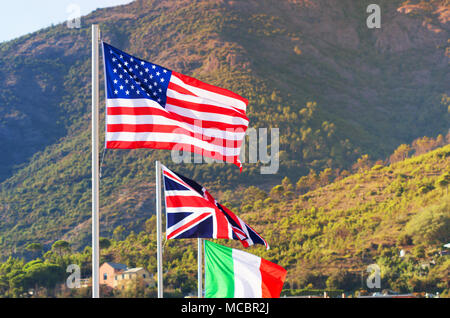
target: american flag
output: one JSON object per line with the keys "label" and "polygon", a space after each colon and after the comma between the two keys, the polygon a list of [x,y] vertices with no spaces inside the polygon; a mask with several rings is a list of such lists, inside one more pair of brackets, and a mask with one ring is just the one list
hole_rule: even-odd
{"label": "american flag", "polygon": [[103,49],[105,70],[107,115],[106,122],[106,147],[120,149],[145,148],[177,150],[200,154],[221,161],[230,162],[242,167],[239,157],[240,149],[249,121],[246,115],[248,100],[226,89],[214,86],[130,55],[104,42]]}
{"label": "american flag", "polygon": [[166,226],[166,239],[197,238],[232,239],[238,240],[246,247],[255,244],[263,244],[268,249],[269,245],[257,232],[231,211],[217,202],[204,187],[192,180],[178,173],[173,172],[166,167],[162,165],[163,176],[165,192],[166,214],[167,219]]}

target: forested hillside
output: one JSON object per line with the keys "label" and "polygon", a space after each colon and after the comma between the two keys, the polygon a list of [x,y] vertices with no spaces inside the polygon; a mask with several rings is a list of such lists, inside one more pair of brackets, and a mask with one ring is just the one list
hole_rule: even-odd
{"label": "forested hillside", "polygon": [[[261,247],[248,247],[248,251],[280,264],[289,271],[283,291],[283,295],[323,294],[323,289],[338,297],[343,292],[354,296],[368,291],[366,283],[368,265],[377,263],[381,270],[381,288],[371,291],[392,290],[403,293],[437,293],[448,298],[450,289],[449,281],[450,259],[441,253],[450,233],[450,199],[448,191],[450,180],[450,144],[423,154],[400,160],[388,165],[359,165],[359,172],[343,177],[336,177],[326,169],[317,175],[312,173],[295,183],[287,177],[267,192],[253,186],[241,191],[211,192],[262,235],[272,247],[268,250]],[[65,281],[65,268],[70,264],[79,264],[83,277],[90,277],[91,248],[87,247],[77,254],[67,241],[57,241],[47,253],[40,244],[29,244],[27,249],[35,260],[28,262],[12,258],[0,265],[0,296],[22,296],[30,288],[34,288],[40,296],[89,296],[90,288],[70,290],[58,287]],[[101,261],[118,262],[133,267],[144,267],[156,274],[156,220],[153,215],[145,223],[143,232],[126,234],[124,226],[118,226],[110,237],[101,239]],[[195,293],[197,274],[196,239],[165,240],[163,265],[166,297],[179,297]],[[122,291],[104,291],[102,296],[135,297],[155,297],[156,290],[137,283]],[[242,249],[239,242],[218,240],[218,243]]]}
{"label": "forested hillside", "polygon": [[[41,243],[47,250],[58,238],[70,241],[74,249],[82,249],[90,241],[90,24],[99,22],[104,40],[128,52],[177,71],[232,90],[249,99],[248,113],[251,128],[280,128],[280,171],[274,175],[261,175],[258,164],[245,164],[241,175],[235,166],[220,164],[185,164],[176,166],[177,170],[214,189],[222,191],[256,185],[267,191],[288,175],[295,184],[300,177],[327,169],[349,170],[359,159],[384,160],[401,144],[407,144],[420,137],[446,135],[449,121],[449,46],[449,1],[379,1],[383,11],[382,29],[369,30],[366,25],[366,8],[370,1],[287,0],[231,1],[138,0],[128,5],[98,10],[82,18],[82,29],[70,29],[64,24],[48,28],[0,45],[0,152],[0,255],[31,255],[23,248],[31,241]],[[127,233],[141,231],[154,210],[154,160],[158,158],[170,167],[170,154],[167,150],[106,151],[101,182],[101,228],[103,236],[111,237],[114,229],[121,224]],[[259,222],[268,222],[273,216],[260,214]]]}

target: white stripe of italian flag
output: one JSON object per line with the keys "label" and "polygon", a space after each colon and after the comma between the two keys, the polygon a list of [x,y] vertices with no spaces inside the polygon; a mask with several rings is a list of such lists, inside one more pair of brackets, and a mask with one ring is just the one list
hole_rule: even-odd
{"label": "white stripe of italian flag", "polygon": [[280,266],[257,256],[240,250],[234,249],[207,241],[205,241],[205,298],[279,298],[286,276],[286,270]]}

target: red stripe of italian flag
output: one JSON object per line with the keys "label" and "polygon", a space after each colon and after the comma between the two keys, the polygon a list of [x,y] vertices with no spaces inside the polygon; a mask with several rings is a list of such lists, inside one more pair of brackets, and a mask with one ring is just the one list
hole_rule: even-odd
{"label": "red stripe of italian flag", "polygon": [[205,240],[205,298],[279,298],[287,273],[285,269],[278,265],[252,254],[220,245]]}

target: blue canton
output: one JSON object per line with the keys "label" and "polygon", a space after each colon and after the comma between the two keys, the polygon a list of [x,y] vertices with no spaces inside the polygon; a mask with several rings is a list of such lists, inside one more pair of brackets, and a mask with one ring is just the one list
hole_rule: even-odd
{"label": "blue canton", "polygon": [[132,56],[124,52],[103,42],[104,57],[106,80],[106,85],[107,99],[117,98],[130,99],[148,98],[157,102],[163,107],[165,107],[167,98],[167,90],[172,72],[168,69]]}

